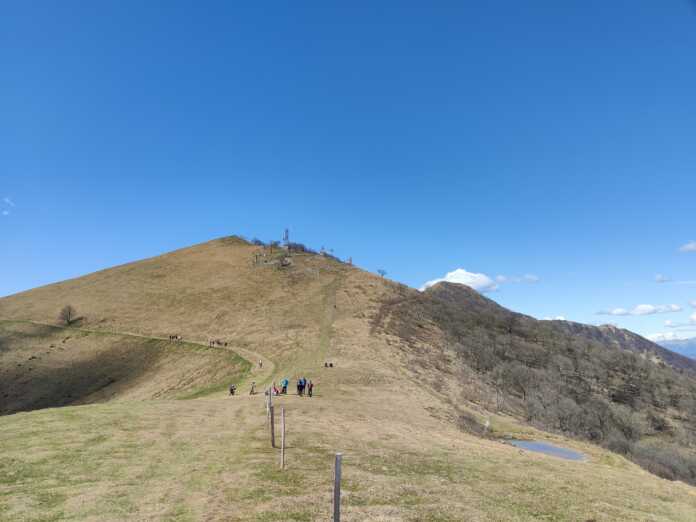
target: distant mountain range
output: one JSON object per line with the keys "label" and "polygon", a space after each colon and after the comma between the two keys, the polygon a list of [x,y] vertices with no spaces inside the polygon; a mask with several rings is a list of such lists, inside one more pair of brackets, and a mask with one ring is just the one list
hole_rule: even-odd
{"label": "distant mountain range", "polygon": [[696,360],[696,338],[690,338],[692,339],[669,341],[664,341],[657,343],[667,349],[678,353]]}

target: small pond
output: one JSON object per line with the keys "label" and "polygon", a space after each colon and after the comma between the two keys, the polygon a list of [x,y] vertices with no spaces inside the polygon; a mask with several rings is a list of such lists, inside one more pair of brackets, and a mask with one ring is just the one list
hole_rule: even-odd
{"label": "small pond", "polygon": [[512,439],[507,441],[509,443],[519,448],[526,450],[545,454],[569,460],[580,461],[587,459],[583,453],[566,448],[556,446],[546,442],[537,441],[519,440]]}

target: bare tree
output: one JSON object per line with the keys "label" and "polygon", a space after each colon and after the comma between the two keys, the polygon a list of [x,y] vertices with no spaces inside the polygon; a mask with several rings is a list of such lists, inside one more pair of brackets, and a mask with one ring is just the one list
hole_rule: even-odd
{"label": "bare tree", "polygon": [[501,410],[505,400],[505,369],[501,366],[496,366],[490,373],[491,383],[495,391],[495,402],[496,412]]}
{"label": "bare tree", "polygon": [[386,270],[380,268],[380,269],[377,270],[377,272],[380,276],[384,278],[385,277],[387,273]]}
{"label": "bare tree", "polygon": [[524,365],[517,362],[507,363],[505,370],[505,379],[509,387],[518,391],[522,396],[523,401],[526,401],[529,390],[535,383],[535,375],[533,371]]}
{"label": "bare tree", "polygon": [[77,313],[75,309],[72,305],[65,305],[61,310],[58,317],[59,321],[69,326],[72,322],[76,319]]}

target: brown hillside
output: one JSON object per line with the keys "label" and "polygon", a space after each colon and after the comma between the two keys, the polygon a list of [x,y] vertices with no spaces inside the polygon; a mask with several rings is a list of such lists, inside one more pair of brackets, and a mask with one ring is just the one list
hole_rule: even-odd
{"label": "brown hillside", "polygon": [[[128,264],[0,299],[0,318],[21,319],[55,323],[60,309],[66,304],[72,304],[83,317],[80,326],[89,329],[167,337],[172,334],[182,335],[185,339],[206,343],[211,339],[229,340],[239,344],[250,343],[259,353],[279,359],[281,366],[308,364],[300,353],[311,352],[315,357],[311,364],[323,363],[325,358],[342,356],[341,342],[355,341],[355,348],[367,332],[353,326],[368,322],[364,319],[379,306],[394,285],[374,276],[324,257],[311,255],[295,255],[292,266],[280,269],[276,257],[269,254],[267,263],[253,265],[254,254],[264,250],[236,238],[224,238],[134,263]],[[335,337],[333,329],[351,329],[350,335]],[[358,364],[366,361],[351,356],[346,362]],[[328,343],[331,337],[339,343]]]}
{"label": "brown hillside", "polygon": [[99,402],[116,398],[123,400],[136,400],[182,397],[195,391],[219,389],[232,380],[239,380],[248,370],[249,364],[232,352],[181,343],[174,344],[161,340],[54,327],[23,322],[0,321],[0,414],[50,407]]}
{"label": "brown hillside", "polygon": [[[555,324],[512,313],[466,287],[440,284],[423,293],[320,255],[295,253],[289,263],[280,263],[285,254],[235,238],[225,238],[0,299],[0,371],[11,379],[4,412],[70,404],[107,403],[0,417],[0,430],[9,460],[0,463],[0,485],[8,484],[0,503],[0,518],[49,518],[108,519],[327,520],[332,451],[346,451],[346,520],[687,520],[696,507],[694,488],[661,480],[605,449],[616,441],[630,446],[629,456],[652,471],[680,479],[663,453],[650,456],[645,446],[691,451],[688,429],[690,378],[631,351],[569,332]],[[291,395],[277,399],[290,418],[290,470],[279,474],[275,454],[268,446],[262,395],[248,396],[250,380],[260,385],[305,374],[317,384],[317,396],[310,400]],[[547,438],[587,453],[588,461],[576,463],[525,453],[496,441],[503,436]],[[68,303],[76,308],[81,321],[67,328],[56,326],[59,310]],[[227,398],[223,387],[231,381],[240,385],[240,397]],[[61,484],[54,504],[40,500]],[[633,380],[660,384],[653,393]],[[169,335],[181,335],[186,342],[170,343]],[[37,461],[27,457],[35,450],[46,457]]]}

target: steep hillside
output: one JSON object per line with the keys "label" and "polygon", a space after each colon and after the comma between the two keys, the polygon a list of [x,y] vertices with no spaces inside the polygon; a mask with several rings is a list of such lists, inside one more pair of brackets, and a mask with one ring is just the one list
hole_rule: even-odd
{"label": "steep hillside", "polygon": [[[0,299],[0,372],[9,379],[0,394],[5,412],[71,404],[108,403],[44,410],[0,417],[4,454],[0,463],[0,518],[279,520],[327,520],[330,507],[331,454],[345,451],[345,520],[687,520],[696,508],[696,496],[688,486],[659,479],[599,445],[611,447],[665,477],[689,479],[691,446],[688,395],[694,391],[691,377],[651,357],[636,356],[630,343],[616,344],[605,334],[592,339],[556,322],[541,322],[509,311],[464,286],[440,284],[422,293],[326,257],[251,244],[238,238],[225,238]],[[276,450],[270,449],[262,395],[248,395],[251,380],[262,387],[280,379],[304,375],[316,382],[316,396],[310,400],[292,395],[276,399],[288,414],[289,470],[278,472]],[[577,463],[522,452],[498,441],[502,437],[543,438],[584,451],[588,461]],[[60,309],[68,303],[77,309],[80,320],[69,326],[56,324]],[[665,459],[664,446],[684,452],[685,469],[675,471]],[[239,396],[227,398],[223,387],[231,381],[241,386]],[[634,380],[658,384],[651,396],[644,385],[634,394]],[[595,411],[598,428],[585,423]],[[182,336],[183,343],[168,342],[170,335]],[[648,459],[647,442],[658,452]]]}
{"label": "steep hillside", "polygon": [[200,394],[223,388],[229,383],[240,381],[249,370],[249,363],[231,351],[163,340],[56,327],[24,322],[0,321],[0,415],[42,408],[98,402],[114,399],[125,400],[184,397],[194,393]]}
{"label": "steep hillside", "polygon": [[610,325],[604,325],[597,327],[571,322],[559,322],[558,327],[567,331],[571,335],[577,335],[610,347],[614,346],[625,350],[629,350],[649,357],[656,358],[675,368],[696,371],[696,361],[674,351],[665,348],[630,331]]}
{"label": "steep hillside", "polygon": [[[55,324],[60,310],[66,303],[74,306],[81,317],[80,326],[93,330],[139,334],[158,337],[181,335],[187,340],[208,343],[211,339],[232,342],[239,346],[252,345],[257,353],[274,358],[285,370],[298,370],[308,366],[322,365],[328,357],[341,357],[344,350],[348,356],[347,363],[361,365],[369,362],[354,356],[364,351],[369,328],[362,319],[384,299],[391,286],[373,276],[322,256],[299,254],[293,256],[291,266],[281,267],[280,262],[283,252],[252,245],[234,237],[214,241],[0,299],[0,318],[32,320]],[[336,328],[350,330],[350,335],[334,335]],[[363,353],[368,358],[382,354],[380,350]]]}
{"label": "steep hillside", "polygon": [[518,325],[520,329],[531,328],[555,333],[558,336],[581,338],[604,346],[609,349],[617,348],[662,361],[675,368],[696,371],[696,361],[664,348],[630,331],[610,325],[595,326],[567,321],[546,321],[542,323],[530,317],[510,311],[466,286],[441,283],[430,288],[425,292],[437,299],[465,310],[469,319],[475,317],[502,322],[512,328]]}

